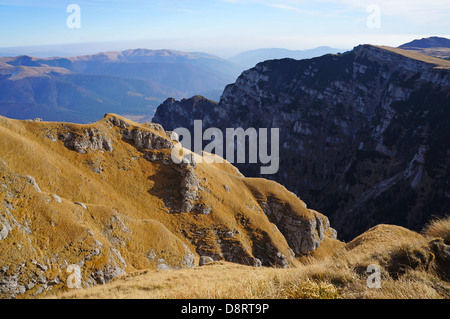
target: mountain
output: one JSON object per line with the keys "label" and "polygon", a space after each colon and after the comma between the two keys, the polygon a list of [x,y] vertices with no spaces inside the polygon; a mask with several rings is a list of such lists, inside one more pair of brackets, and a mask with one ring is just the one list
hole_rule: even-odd
{"label": "mountain", "polygon": [[[310,206],[328,216],[340,239],[349,240],[380,223],[396,224],[418,231],[433,216],[443,216],[450,210],[450,146],[448,137],[450,133],[450,62],[411,51],[381,46],[361,45],[343,54],[332,54],[307,60],[286,59],[265,61],[242,73],[235,83],[226,87],[218,104],[213,103],[195,109],[195,102],[168,100],[158,107],[153,120],[170,130],[181,126],[192,130],[193,119],[203,120],[203,128],[216,127],[223,131],[227,128],[280,128],[280,169],[276,174],[263,176],[275,180],[302,197]],[[259,164],[235,164],[247,176],[260,176]]]}
{"label": "mountain", "polygon": [[247,51],[241,53],[229,59],[236,64],[248,68],[254,67],[257,63],[269,60],[286,58],[299,59],[304,59],[311,58],[327,54],[342,52],[342,50],[337,49],[325,46],[307,50],[292,50],[277,48],[273,48],[259,49]]}
{"label": "mountain", "polygon": [[86,288],[107,282],[116,277],[144,269],[164,270],[195,267],[205,260],[214,261],[222,260],[252,266],[289,267],[297,263],[297,258],[316,250],[324,240],[335,240],[336,235],[325,216],[311,209],[294,194],[275,182],[258,178],[246,178],[233,166],[227,162],[209,164],[195,155],[190,161],[174,161],[171,154],[178,144],[176,136],[154,123],[139,124],[113,114],[108,114],[100,121],[85,125],[55,122],[21,121],[0,117],[0,254],[0,298],[30,298],[69,289],[71,284]]}
{"label": "mountain", "polygon": [[450,48],[450,39],[439,37],[433,36],[435,37],[431,37],[414,40],[403,45],[399,46],[399,48],[404,49],[411,49],[415,48],[419,49],[434,48]]}
{"label": "mountain", "polygon": [[169,96],[180,98],[199,93],[218,99],[224,87],[235,80],[240,69],[229,62],[208,54],[200,53],[187,53],[168,50],[154,50],[138,49],[119,52],[108,52],[91,55],[66,58],[39,58],[28,56],[6,57],[0,58],[0,114],[13,118],[24,119],[38,117],[54,121],[67,121],[79,123],[93,122],[106,113],[126,114],[152,117],[157,106]]}
{"label": "mountain", "polygon": [[92,122],[102,114],[109,112],[139,114],[153,114],[155,108],[167,95],[177,93],[174,90],[148,81],[127,79],[115,76],[76,74],[64,68],[44,67],[37,67],[9,66],[0,70],[0,114],[16,119],[41,118],[51,121],[60,121],[84,123]]}
{"label": "mountain", "polygon": [[78,73],[91,74],[113,75],[133,79],[147,80],[173,88],[187,95],[214,89],[222,89],[230,81],[234,81],[239,74],[240,69],[231,63],[215,56],[204,53],[188,53],[170,50],[158,50],[137,49],[118,52],[106,52],[93,55],[75,57],[64,59],[41,59],[36,62],[56,67],[63,67]]}
{"label": "mountain", "polygon": [[399,46],[399,48],[407,50],[411,50],[416,51],[423,54],[445,59],[450,59],[450,39],[445,38],[441,37],[428,37],[430,38],[425,38],[414,40],[408,43]]}

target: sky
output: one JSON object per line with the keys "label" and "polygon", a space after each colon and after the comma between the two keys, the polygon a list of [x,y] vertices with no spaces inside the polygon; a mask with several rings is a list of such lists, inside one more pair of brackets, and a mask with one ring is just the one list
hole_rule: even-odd
{"label": "sky", "polygon": [[[295,50],[311,49],[320,46],[328,46],[340,49],[350,49],[359,44],[367,43],[397,46],[417,38],[432,36],[450,37],[450,0],[444,0],[270,0],[71,0],[0,0],[0,52],[27,50],[43,51],[48,50],[94,53],[100,51],[133,49],[131,48],[170,49],[184,51],[201,51],[228,57],[243,51],[260,48],[285,48]],[[67,10],[71,4],[76,4],[79,11]]]}

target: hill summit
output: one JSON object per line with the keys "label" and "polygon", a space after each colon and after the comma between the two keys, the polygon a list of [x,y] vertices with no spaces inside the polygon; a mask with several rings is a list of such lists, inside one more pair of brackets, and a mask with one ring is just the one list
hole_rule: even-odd
{"label": "hill summit", "polygon": [[445,38],[441,37],[429,37],[427,38],[417,39],[405,44],[399,46],[400,49],[409,50],[415,51],[423,54],[435,57],[450,60],[450,39]]}
{"label": "hill summit", "polygon": [[414,40],[398,47],[402,49],[418,48],[422,49],[431,48],[450,48],[450,39],[445,38],[441,37],[434,36],[432,37],[425,38]]}

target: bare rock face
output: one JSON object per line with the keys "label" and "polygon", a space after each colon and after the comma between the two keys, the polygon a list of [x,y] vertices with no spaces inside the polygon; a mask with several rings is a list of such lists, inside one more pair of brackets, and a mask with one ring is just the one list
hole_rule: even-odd
{"label": "bare rock face", "polygon": [[200,257],[199,266],[202,266],[213,263],[214,261],[211,257],[207,256],[202,256]]}
{"label": "bare rock face", "polygon": [[86,129],[83,135],[77,134],[69,131],[64,133],[59,134],[59,139],[64,142],[65,146],[76,151],[77,152],[82,154],[87,153],[88,150],[95,151],[105,150],[109,152],[113,151],[113,147],[110,139],[103,134],[99,131],[95,129]]}
{"label": "bare rock face", "polygon": [[173,130],[179,127],[189,128],[192,123],[193,125],[193,119],[198,119],[203,118],[204,114],[209,113],[218,103],[201,96],[197,95],[188,99],[183,99],[179,101],[173,98],[169,98],[162,104],[157,109],[153,122],[159,123],[167,130]]}
{"label": "bare rock face", "polygon": [[125,139],[132,140],[138,148],[146,149],[151,150],[170,149],[174,147],[173,142],[167,138],[162,137],[159,135],[149,131],[142,131],[138,129],[132,130],[125,130],[121,133]]}
{"label": "bare rock face", "polygon": [[182,196],[182,204],[179,211],[182,212],[190,212],[197,208],[201,208],[196,206],[195,202],[199,199],[199,192],[204,189],[201,189],[201,182],[199,178],[195,172],[195,164],[190,162],[184,159],[179,165],[175,166],[175,169],[180,173],[182,177],[180,185],[180,192]]}
{"label": "bare rock face", "polygon": [[120,118],[110,114],[105,114],[105,116],[106,122],[111,124],[113,128],[115,126],[124,129],[130,127],[130,124]]}
{"label": "bare rock face", "polygon": [[[142,128],[130,128],[131,125],[122,119],[116,116],[109,114],[105,115],[106,122],[111,124],[113,126],[121,128],[121,133],[124,138],[133,142],[137,148],[151,150],[172,149],[174,146],[173,142],[171,139],[171,135],[165,132],[162,126],[158,124],[148,123],[144,125],[152,130],[142,130]],[[165,134],[167,137],[160,136]],[[155,132],[162,133],[160,135]]]}
{"label": "bare rock face", "polygon": [[311,211],[313,215],[312,218],[306,218],[296,215],[289,206],[288,204],[284,204],[275,198],[270,198],[266,201],[261,201],[260,204],[262,208],[271,221],[273,221],[284,235],[287,241],[295,254],[306,254],[313,251],[318,248],[323,240],[325,232],[330,229],[330,224],[327,217],[314,211]]}

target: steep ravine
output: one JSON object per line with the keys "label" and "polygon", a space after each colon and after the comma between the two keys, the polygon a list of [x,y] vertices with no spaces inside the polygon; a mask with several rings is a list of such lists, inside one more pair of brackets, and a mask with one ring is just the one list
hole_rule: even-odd
{"label": "steep ravine", "polygon": [[[231,128],[280,128],[280,169],[277,174],[264,176],[275,180],[302,197],[309,206],[326,214],[342,239],[349,240],[376,224],[383,223],[395,224],[418,230],[433,216],[442,216],[450,211],[450,140],[450,62],[398,49],[368,45],[361,45],[346,53],[338,55],[329,55],[307,60],[282,59],[263,62],[242,73],[235,83],[226,87],[219,103],[208,103],[199,97],[184,101],[167,100],[159,107],[153,120],[170,130],[180,127],[192,128],[193,119],[202,119],[204,127]],[[259,165],[236,164],[245,176],[259,176]],[[203,101],[201,108],[197,106],[199,100]]]}

